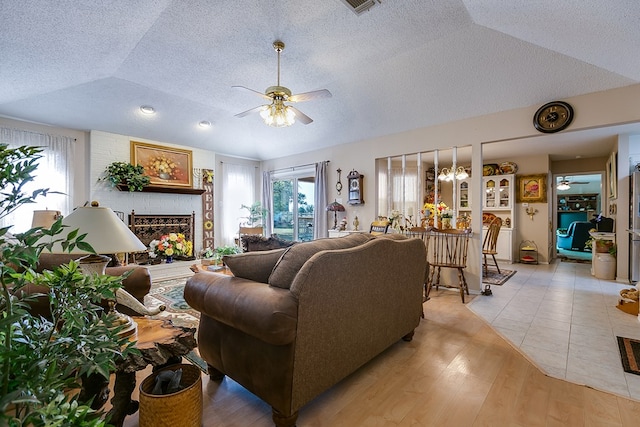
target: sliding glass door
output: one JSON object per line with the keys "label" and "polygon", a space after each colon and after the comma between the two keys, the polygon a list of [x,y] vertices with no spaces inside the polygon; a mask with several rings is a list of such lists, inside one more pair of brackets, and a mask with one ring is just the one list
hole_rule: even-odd
{"label": "sliding glass door", "polygon": [[308,241],[313,240],[314,198],[315,179],[314,176],[300,176],[298,177],[286,177],[276,179],[272,182],[273,188],[272,192],[273,196],[272,204],[273,210],[273,231],[279,238],[296,241]]}

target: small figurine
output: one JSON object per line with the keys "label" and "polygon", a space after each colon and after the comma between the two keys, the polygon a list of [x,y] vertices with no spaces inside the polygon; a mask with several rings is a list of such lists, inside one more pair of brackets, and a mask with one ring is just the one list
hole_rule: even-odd
{"label": "small figurine", "polygon": [[347,219],[346,217],[341,220],[339,228],[340,231],[345,231],[346,229],[347,223]]}
{"label": "small figurine", "polygon": [[357,216],[355,216],[355,218],[353,222],[355,232],[356,231],[360,231],[358,230],[359,224],[359,220]]}

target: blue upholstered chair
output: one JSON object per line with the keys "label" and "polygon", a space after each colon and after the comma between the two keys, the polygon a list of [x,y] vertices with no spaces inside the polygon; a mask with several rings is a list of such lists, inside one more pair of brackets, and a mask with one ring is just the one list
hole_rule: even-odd
{"label": "blue upholstered chair", "polygon": [[593,229],[594,225],[588,221],[574,221],[569,226],[566,233],[557,232],[557,249],[563,249],[579,251],[584,251],[585,247],[585,244],[590,237],[589,230]]}

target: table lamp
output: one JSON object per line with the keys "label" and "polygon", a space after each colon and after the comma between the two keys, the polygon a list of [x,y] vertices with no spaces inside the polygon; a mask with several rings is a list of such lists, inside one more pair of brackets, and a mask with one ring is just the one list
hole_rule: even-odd
{"label": "table lamp", "polygon": [[33,212],[33,216],[31,228],[41,227],[42,228],[50,228],[56,220],[61,217],[61,212],[57,210],[36,210]]}
{"label": "table lamp", "polygon": [[[83,272],[88,275],[95,274],[104,275],[107,264],[111,261],[111,257],[97,254],[113,254],[123,252],[137,252],[144,251],[148,248],[138,239],[110,208],[100,207],[98,202],[93,201],[90,206],[79,207],[62,219],[63,226],[67,226],[66,232],[78,229],[78,235],[87,234],[83,241],[92,246],[96,254],[92,254],[76,246],[70,252],[63,250],[61,243],[54,244],[51,253],[89,254],[77,259],[78,264]],[[152,315],[164,310],[164,305],[155,310],[148,309],[124,289],[120,288],[116,292],[116,301],[142,314]],[[112,300],[110,304],[114,313],[123,318],[120,322],[129,325],[123,330],[122,335],[127,335],[136,331],[136,324],[130,317],[115,311],[115,304]]]}
{"label": "table lamp", "polygon": [[345,211],[345,207],[336,201],[335,201],[331,203],[326,207],[326,211],[330,211],[334,212],[334,225],[333,230],[337,229],[337,212],[341,212]]}

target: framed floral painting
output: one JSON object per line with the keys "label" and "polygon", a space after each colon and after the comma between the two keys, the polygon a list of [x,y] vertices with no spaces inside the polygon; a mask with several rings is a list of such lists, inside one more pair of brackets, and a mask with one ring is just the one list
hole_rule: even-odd
{"label": "framed floral painting", "polygon": [[192,187],[192,151],[134,141],[131,141],[131,163],[135,165],[139,164],[143,166],[145,175],[150,177],[150,185],[156,186],[175,187]]}
{"label": "framed floral painting", "polygon": [[546,186],[547,174],[540,174],[538,175],[525,175],[516,177],[518,180],[516,202],[520,203],[547,203],[547,191]]}

